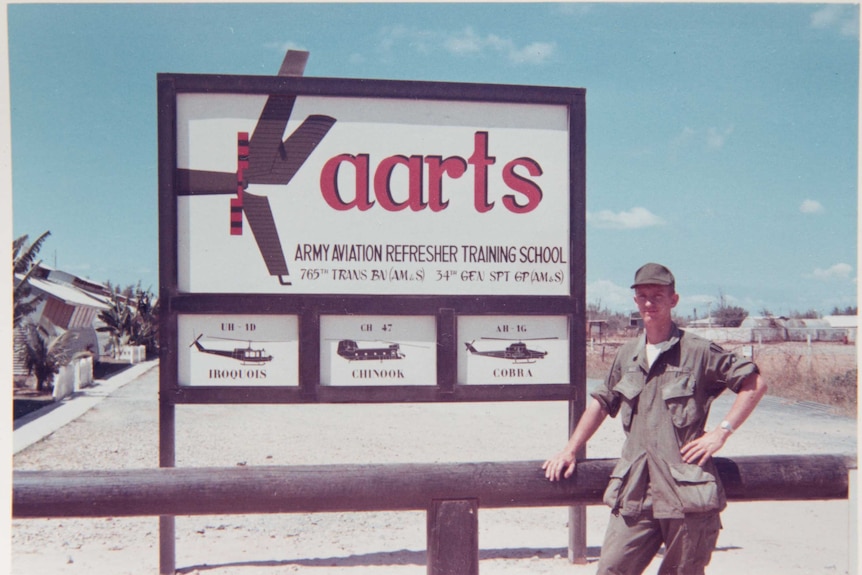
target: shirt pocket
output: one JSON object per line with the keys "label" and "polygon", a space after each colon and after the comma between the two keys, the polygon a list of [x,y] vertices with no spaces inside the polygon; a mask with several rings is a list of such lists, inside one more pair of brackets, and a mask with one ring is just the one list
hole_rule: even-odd
{"label": "shirt pocket", "polygon": [[644,386],[643,376],[641,371],[626,373],[614,388],[614,391],[620,394],[621,398],[620,415],[621,422],[624,430],[629,431],[631,426],[633,415],[636,409],[638,398]]}
{"label": "shirt pocket", "polygon": [[633,462],[620,458],[611,473],[609,482],[603,497],[603,502],[614,510],[616,510],[620,508],[621,490],[623,485],[628,475]]}
{"label": "shirt pocket", "polygon": [[684,513],[705,512],[720,509],[719,486],[714,474],[694,464],[670,464],[670,472],[676,486],[676,490]]}
{"label": "shirt pocket", "polygon": [[702,419],[703,411],[697,400],[695,390],[695,378],[691,373],[683,372],[669,374],[673,379],[662,387],[661,394],[670,414],[671,419],[675,427],[682,429],[690,426]]}

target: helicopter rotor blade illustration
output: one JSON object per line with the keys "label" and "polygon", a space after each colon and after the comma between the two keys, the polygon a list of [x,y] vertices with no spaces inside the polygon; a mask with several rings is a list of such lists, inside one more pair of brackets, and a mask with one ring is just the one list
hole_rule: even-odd
{"label": "helicopter rotor blade illustration", "polygon": [[200,343],[200,339],[203,337],[203,333],[199,334],[189,346],[190,348],[194,346],[201,350],[202,347]]}
{"label": "helicopter rotor blade illustration", "polygon": [[[309,115],[287,139],[282,139],[295,104],[296,95],[269,95],[247,145],[241,136],[238,143],[238,172],[224,172],[177,169],[176,183],[178,195],[237,195],[231,202],[231,234],[241,235],[241,215],[238,222],[234,221],[236,212],[244,212],[269,274],[277,277],[281,285],[290,285],[288,268],[268,197],[245,192],[249,184],[287,185],[336,122],[335,118],[323,115]],[[279,72],[279,76],[300,75],[308,53],[288,51]]]}

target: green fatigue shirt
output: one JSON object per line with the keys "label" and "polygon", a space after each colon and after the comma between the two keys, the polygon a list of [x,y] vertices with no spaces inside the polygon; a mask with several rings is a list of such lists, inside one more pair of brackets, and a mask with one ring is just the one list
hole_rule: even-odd
{"label": "green fatigue shirt", "polygon": [[719,511],[726,507],[726,499],[712,458],[702,467],[684,462],[680,454],[680,447],[704,434],[711,402],[727,388],[737,392],[746,378],[759,370],[754,363],[698,336],[684,332],[674,325],[671,338],[660,345],[660,353],[650,368],[646,353],[645,335],[624,344],[617,354],[606,381],[591,394],[613,418],[619,413],[626,437],[621,456],[604,495],[604,502],[624,516],[637,517],[648,510],[658,519],[682,518],[688,513]]}

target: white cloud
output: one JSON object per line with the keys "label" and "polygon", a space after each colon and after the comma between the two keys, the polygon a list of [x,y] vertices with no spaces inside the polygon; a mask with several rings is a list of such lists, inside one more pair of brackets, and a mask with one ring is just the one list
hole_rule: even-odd
{"label": "white cloud", "polygon": [[599,304],[601,308],[619,312],[634,309],[632,290],[626,287],[620,286],[608,280],[599,280],[589,283],[586,287],[586,299],[588,304]]}
{"label": "white cloud", "polygon": [[681,131],[672,141],[671,143],[674,148],[677,148],[687,146],[695,137],[697,132],[692,128],[685,126]]}
{"label": "white cloud", "polygon": [[844,263],[838,263],[826,269],[816,268],[810,276],[815,279],[824,281],[841,280],[851,279],[851,276],[853,269],[851,265]]}
{"label": "white cloud", "polygon": [[[467,27],[456,35],[452,35],[445,39],[444,46],[451,53],[457,54],[474,53],[481,52],[484,42],[474,31],[471,27]],[[493,36],[489,38],[489,43],[494,38]]]}
{"label": "white cloud", "polygon": [[455,33],[423,29],[401,25],[384,28],[379,48],[386,54],[393,54],[397,51],[409,48],[422,53],[432,53],[440,48],[454,55],[463,57],[491,55],[492,57],[501,56],[513,64],[542,64],[549,60],[556,52],[556,44],[536,41],[520,46],[510,39],[493,34],[482,35],[471,27],[467,27]]}
{"label": "white cloud", "polygon": [[647,209],[642,207],[635,207],[627,211],[615,212],[607,210],[587,214],[587,222],[600,228],[619,229],[636,229],[657,226],[665,224],[664,220]]}
{"label": "white cloud", "polygon": [[291,41],[285,42],[269,42],[265,44],[265,47],[271,50],[274,50],[278,52],[283,56],[289,50],[304,51],[308,51],[308,49],[301,45]]}
{"label": "white cloud", "polygon": [[560,14],[571,16],[585,16],[592,12],[593,6],[590,4],[579,2],[562,2],[554,5],[554,6]]}
{"label": "white cloud", "polygon": [[553,43],[541,42],[534,42],[522,48],[510,50],[508,54],[510,61],[517,64],[541,64],[552,56],[555,50],[555,46]]}
{"label": "white cloud", "polygon": [[824,211],[824,208],[820,202],[815,200],[807,199],[802,202],[799,208],[800,213],[809,214],[820,213]]}
{"label": "white cloud", "polygon": [[734,126],[732,125],[723,128],[711,127],[705,130],[685,126],[670,142],[672,151],[683,150],[688,148],[705,146],[708,150],[718,150],[724,147],[734,130]]}
{"label": "white cloud", "polygon": [[470,26],[461,31],[447,36],[444,41],[444,47],[450,52],[457,55],[468,54],[480,54],[488,51],[503,55],[511,62],[517,64],[527,63],[532,64],[540,64],[547,60],[555,52],[555,44],[546,42],[534,42],[521,47],[517,46],[512,40],[493,34],[482,36],[476,33]]}
{"label": "white cloud", "polygon": [[707,146],[711,149],[719,149],[723,147],[734,130],[733,126],[722,129],[711,127],[708,129],[707,136]]}
{"label": "white cloud", "polygon": [[832,4],[821,8],[812,13],[810,21],[812,28],[828,30],[833,29],[838,31],[841,35],[848,36],[857,36],[859,32],[858,10],[852,5],[841,6],[843,5]]}

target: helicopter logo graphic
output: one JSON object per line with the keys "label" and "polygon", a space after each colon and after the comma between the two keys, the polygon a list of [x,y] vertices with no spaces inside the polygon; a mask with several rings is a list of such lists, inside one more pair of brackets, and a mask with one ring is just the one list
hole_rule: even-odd
{"label": "helicopter logo graphic", "polygon": [[[232,350],[225,350],[206,348],[200,341],[204,334],[201,334],[197,336],[189,347],[194,346],[199,352],[224,357],[238,361],[245,365],[258,365],[265,364],[273,360],[273,355],[267,354],[264,348],[257,349],[253,348],[250,340],[247,348],[236,347]],[[219,338],[217,339],[226,339],[229,341],[240,341],[235,339]]]}
{"label": "helicopter logo graphic", "polygon": [[[288,185],[298,171],[335,123],[337,119],[324,115],[309,115],[294,132],[284,139],[284,134],[296,100],[296,95],[273,94],[268,96],[251,136],[244,132],[237,134],[237,172],[221,172],[186,169],[177,169],[176,187],[178,195],[204,195],[237,194],[230,202],[230,235],[242,235],[242,214],[248,223],[270,276],[276,276],[281,285],[291,285],[287,263],[268,197],[247,192],[248,184]],[[296,67],[298,58],[303,69],[307,53],[288,51],[278,76],[299,75],[290,71],[290,67]]]}
{"label": "helicopter logo graphic", "polygon": [[[474,355],[506,360],[509,360],[516,364],[525,363],[536,363],[537,360],[543,359],[547,356],[548,352],[543,350],[530,349],[524,341],[559,339],[555,337],[548,338],[531,338],[527,340],[522,339],[510,344],[503,349],[483,351],[476,349],[473,344],[475,342],[465,342],[467,351]],[[502,338],[483,337],[482,340],[498,340],[511,341],[510,339]]]}
{"label": "helicopter logo graphic", "polygon": [[356,340],[344,339],[338,342],[337,351],[338,355],[349,361],[378,360],[397,360],[402,359],[406,356],[400,349],[400,343],[390,343],[385,347],[360,347]]}

